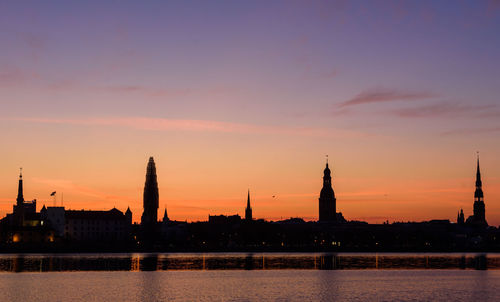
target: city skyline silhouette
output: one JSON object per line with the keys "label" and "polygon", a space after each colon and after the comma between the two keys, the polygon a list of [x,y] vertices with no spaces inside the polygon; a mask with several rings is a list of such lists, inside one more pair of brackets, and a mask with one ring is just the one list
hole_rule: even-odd
{"label": "city skyline silhouette", "polygon": [[[131,221],[138,223],[151,229],[153,225],[160,221],[158,212],[160,208],[159,203],[160,196],[158,192],[158,183],[154,158],[151,156],[148,161],[145,186],[143,192],[142,208],[140,221],[136,218]],[[333,182],[327,156],[326,157],[326,166],[324,170],[323,182],[323,186],[318,194],[319,200],[317,208],[319,214],[316,218],[310,219],[302,216],[298,213],[289,217],[285,217],[281,216],[279,220],[290,218],[300,218],[308,221],[331,222],[335,223],[339,219],[344,220],[342,212],[337,211],[335,194],[333,191]],[[473,210],[466,223],[483,224],[487,225],[485,218],[485,207],[480,168],[479,153],[477,151],[477,161]],[[246,207],[241,211],[235,213],[248,220],[254,219],[252,207],[250,205],[250,191],[248,188],[246,203]],[[20,168],[17,197],[16,201],[18,209],[22,207],[19,205],[24,203],[24,192],[22,168]],[[54,202],[39,200],[39,208],[47,206],[57,206],[56,191],[54,191],[49,195],[54,197]],[[464,209],[460,208],[456,221],[445,217],[441,218],[456,222],[465,223]],[[163,220],[168,219],[167,212],[167,204],[164,204],[164,216]],[[207,219],[193,220],[195,219],[184,219],[187,221],[203,221]],[[403,220],[396,219],[390,222],[403,222]],[[130,212],[131,205],[127,205],[127,212]],[[265,217],[258,217],[259,219],[272,220]],[[69,203],[66,208],[71,209],[71,203]],[[428,218],[421,221],[432,220],[434,218]],[[87,208],[84,210],[96,210],[91,208]],[[135,204],[131,208],[138,208]],[[358,219],[348,219],[354,221],[358,221]],[[135,218],[139,215],[136,211]],[[272,199],[277,198],[273,194]],[[224,210],[223,214],[229,213]],[[222,214],[220,213],[208,213],[211,214]],[[36,208],[36,197],[34,199]],[[390,221],[388,220],[382,222],[385,223]],[[467,208],[465,212],[468,213]]]}

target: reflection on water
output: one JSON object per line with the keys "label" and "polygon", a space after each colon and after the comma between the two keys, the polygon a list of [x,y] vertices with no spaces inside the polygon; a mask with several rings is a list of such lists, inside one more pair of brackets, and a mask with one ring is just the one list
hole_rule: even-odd
{"label": "reflection on water", "polygon": [[239,253],[222,254],[213,253],[209,254],[74,254],[8,255],[0,255],[0,271],[9,272],[40,272],[63,271],[156,271],[179,270],[268,270],[291,269],[336,270],[375,269],[381,270],[390,269],[466,269],[485,270],[500,269],[500,254],[314,254],[247,254]]}

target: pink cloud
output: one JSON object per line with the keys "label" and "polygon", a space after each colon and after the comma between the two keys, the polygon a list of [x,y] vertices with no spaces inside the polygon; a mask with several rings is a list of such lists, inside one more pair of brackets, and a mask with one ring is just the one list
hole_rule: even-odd
{"label": "pink cloud", "polygon": [[405,101],[413,101],[431,98],[437,97],[437,95],[435,94],[424,92],[404,92],[395,90],[383,89],[372,90],[363,92],[348,100],[344,102],[339,105],[340,108],[352,106],[365,104],[386,102]]}
{"label": "pink cloud", "polygon": [[401,117],[440,117],[444,116],[453,117],[467,116],[472,117],[480,116],[484,117],[490,114],[489,110],[496,108],[492,105],[482,105],[472,106],[453,103],[445,102],[416,107],[398,109],[392,112]]}

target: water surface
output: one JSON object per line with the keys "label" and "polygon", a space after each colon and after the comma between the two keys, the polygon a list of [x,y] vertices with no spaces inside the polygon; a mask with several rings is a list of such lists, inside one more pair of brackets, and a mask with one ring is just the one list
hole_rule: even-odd
{"label": "water surface", "polygon": [[215,253],[211,254],[128,254],[0,255],[0,301],[128,301],[132,302],[147,301],[500,301],[500,255],[496,254],[296,254],[264,254]]}
{"label": "water surface", "polygon": [[167,254],[149,254],[140,253],[136,254],[10,254],[0,255],[0,271],[11,272],[98,271],[158,271],[181,270],[278,270],[283,269],[316,270],[397,269],[462,269],[493,270],[500,269],[500,254],[423,254],[358,254],[354,253],[336,254],[304,253],[300,254],[292,253],[211,253],[185,254],[181,253]]}

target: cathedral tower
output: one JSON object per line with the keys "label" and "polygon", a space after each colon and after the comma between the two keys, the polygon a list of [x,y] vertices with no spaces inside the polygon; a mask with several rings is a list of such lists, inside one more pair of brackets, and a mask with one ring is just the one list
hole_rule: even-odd
{"label": "cathedral tower", "polygon": [[145,227],[154,227],[158,220],[158,216],[157,212],[159,207],[159,196],[157,179],[155,163],[153,157],[150,157],[147,168],[146,178],[144,190],[143,201],[143,208],[144,210],[141,219],[141,225]]}
{"label": "cathedral tower", "polygon": [[319,201],[319,222],[336,222],[336,200],[334,192],[332,187],[331,176],[331,172],[328,165],[328,159],[324,170],[323,183],[323,187],[320,194]]}

